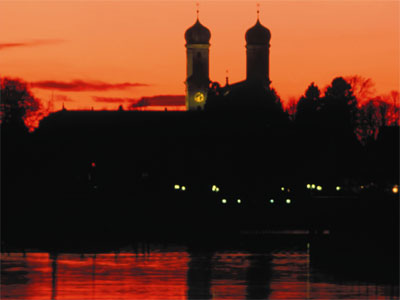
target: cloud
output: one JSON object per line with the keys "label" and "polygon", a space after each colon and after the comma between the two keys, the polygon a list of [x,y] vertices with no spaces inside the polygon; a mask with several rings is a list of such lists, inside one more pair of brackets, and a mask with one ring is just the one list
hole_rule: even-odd
{"label": "cloud", "polygon": [[59,102],[74,102],[74,100],[69,97],[65,95],[54,95],[53,100]]}
{"label": "cloud", "polygon": [[100,81],[91,81],[75,80],[67,82],[61,81],[56,81],[49,80],[43,81],[31,82],[31,87],[34,88],[46,89],[66,91],[98,91],[115,90],[119,90],[128,89],[134,87],[148,86],[148,84],[140,83],[132,83],[128,82],[120,83],[108,83]]}
{"label": "cloud", "polygon": [[139,99],[129,98],[113,97],[109,97],[91,96],[95,102],[112,103],[132,103],[131,107],[134,108],[144,107],[151,106],[178,106],[185,105],[185,95],[154,95],[156,96],[143,97]]}
{"label": "cloud", "polygon": [[132,103],[130,102],[138,101],[132,98],[127,98],[109,97],[102,97],[94,96],[92,97],[95,102],[113,103],[120,103],[127,102]]}
{"label": "cloud", "polygon": [[0,43],[0,50],[3,50],[8,48],[19,47],[28,47],[45,45],[56,44],[63,42],[63,40],[55,39],[44,39],[40,40],[34,40],[26,42],[22,42],[6,43]]}
{"label": "cloud", "polygon": [[132,108],[146,107],[149,106],[178,106],[185,105],[185,95],[154,95],[156,96],[148,97],[143,97],[139,100],[132,104]]}

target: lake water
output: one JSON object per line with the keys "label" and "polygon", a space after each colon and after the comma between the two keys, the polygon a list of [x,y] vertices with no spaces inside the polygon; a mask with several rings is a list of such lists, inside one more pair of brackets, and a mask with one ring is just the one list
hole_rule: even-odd
{"label": "lake water", "polygon": [[[315,262],[310,252],[313,245],[301,247],[291,247],[262,250],[225,249],[221,250],[192,250],[185,246],[171,246],[141,244],[136,249],[126,249],[118,253],[92,253],[78,254],[64,253],[56,254],[32,252],[24,253],[3,253],[1,257],[1,299],[168,299],[393,299],[398,299],[399,289],[398,284],[382,280],[380,274],[373,271],[367,277],[364,271],[354,273],[354,267],[345,263],[339,267],[328,267]],[[323,260],[335,260],[340,265],[341,257],[327,257]]]}

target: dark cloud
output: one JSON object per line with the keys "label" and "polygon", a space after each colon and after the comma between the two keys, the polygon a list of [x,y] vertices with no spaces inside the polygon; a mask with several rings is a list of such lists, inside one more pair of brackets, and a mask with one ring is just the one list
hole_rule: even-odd
{"label": "dark cloud", "polygon": [[132,108],[136,108],[150,106],[178,106],[185,105],[185,96],[183,95],[155,95],[157,96],[147,97],[142,97],[142,98],[131,105]]}
{"label": "dark cloud", "polygon": [[31,87],[35,88],[56,90],[69,91],[96,91],[117,90],[121,90],[131,88],[133,87],[148,86],[148,84],[138,83],[131,83],[127,82],[121,83],[108,83],[100,81],[91,81],[75,80],[67,82],[59,81],[55,81],[49,80],[47,81],[43,81],[31,82]]}
{"label": "dark cloud", "polygon": [[121,103],[128,102],[130,103],[136,101],[135,99],[131,98],[127,98],[109,97],[102,97],[94,96],[92,97],[95,102],[113,103]]}
{"label": "dark cloud", "polygon": [[74,100],[69,97],[65,95],[54,95],[53,100],[57,102],[74,102]]}
{"label": "dark cloud", "polygon": [[44,39],[42,40],[36,40],[25,42],[4,43],[0,43],[0,50],[3,50],[8,48],[19,47],[28,47],[44,45],[57,44],[63,42],[63,40],[53,39]]}

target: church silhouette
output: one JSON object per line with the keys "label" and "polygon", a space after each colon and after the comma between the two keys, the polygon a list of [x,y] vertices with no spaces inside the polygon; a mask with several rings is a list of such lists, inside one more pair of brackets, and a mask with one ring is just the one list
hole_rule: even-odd
{"label": "church silhouette", "polygon": [[197,10],[197,19],[195,24],[186,30],[185,34],[187,62],[186,79],[186,106],[187,110],[204,110],[210,88],[218,88],[224,96],[232,93],[236,93],[240,90],[248,90],[255,86],[261,87],[266,91],[270,91],[269,64],[269,53],[271,34],[269,30],[260,23],[259,16],[259,11],[257,11],[257,19],[256,24],[245,32],[246,48],[246,79],[242,81],[232,84],[228,84],[228,78],[225,86],[221,88],[218,83],[213,83],[209,77],[209,57],[211,33],[209,29],[200,23]]}

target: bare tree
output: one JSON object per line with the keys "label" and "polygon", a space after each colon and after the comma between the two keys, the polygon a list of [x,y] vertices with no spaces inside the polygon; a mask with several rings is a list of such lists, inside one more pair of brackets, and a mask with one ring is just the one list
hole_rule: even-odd
{"label": "bare tree", "polygon": [[343,78],[351,85],[353,94],[357,99],[359,103],[361,103],[370,100],[375,94],[375,87],[374,89],[375,84],[373,83],[372,79],[368,78],[365,78],[359,75],[352,75],[354,76],[350,76]]}
{"label": "bare tree", "polygon": [[391,99],[387,96],[380,96],[363,103],[359,108],[358,115],[358,119],[356,131],[358,137],[361,142],[365,144],[371,139],[376,139],[378,135],[380,128],[387,126],[399,126],[399,107],[397,104],[398,98],[398,93],[395,92],[390,94]]}

